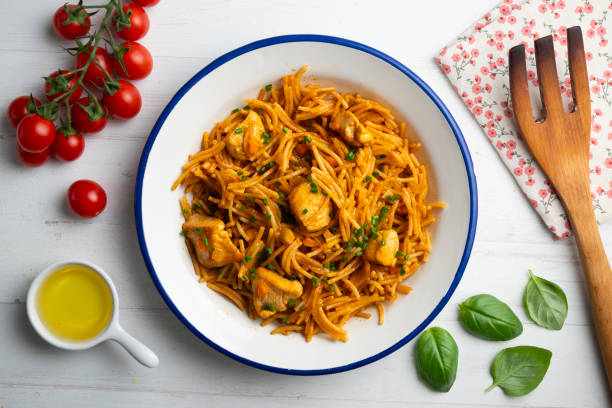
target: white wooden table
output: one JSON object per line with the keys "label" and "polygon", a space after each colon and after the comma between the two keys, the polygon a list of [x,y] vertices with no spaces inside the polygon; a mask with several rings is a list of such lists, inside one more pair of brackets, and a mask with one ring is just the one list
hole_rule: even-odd
{"label": "white wooden table", "polygon": [[[161,4],[149,10],[152,26],[143,42],[156,58],[153,75],[137,84],[145,100],[140,116],[128,122],[113,121],[101,134],[87,137],[85,154],[74,163],[63,164],[53,161],[35,170],[20,165],[16,157],[14,131],[5,119],[0,120],[0,407],[153,407],[320,406],[349,407],[453,407],[458,406],[603,407],[611,404],[599,356],[573,239],[556,242],[538,219],[474,121],[433,61],[433,54],[499,0],[448,1],[443,0],[370,2],[314,0],[292,1],[161,0]],[[409,66],[435,90],[449,107],[463,131],[474,161],[479,189],[479,225],[473,252],[462,282],[447,307],[433,323],[451,330],[461,350],[457,382],[447,395],[430,391],[417,379],[413,359],[413,342],[377,363],[349,372],[321,377],[293,377],[260,371],[228,359],[199,340],[169,311],[151,282],[138,248],[133,216],[133,191],[140,152],[157,116],[180,85],[217,56],[253,40],[289,33],[318,33],[345,37],[373,46]],[[115,281],[120,295],[123,326],[154,348],[162,361],[156,370],[142,367],[113,342],[82,352],[67,352],[50,347],[37,336],[27,321],[24,300],[29,281],[52,261],[81,258],[100,264]],[[42,77],[61,67],[72,67],[72,58],[63,53],[50,25],[51,16],[62,0],[3,1],[0,7],[0,110],[5,111],[13,97],[31,92],[41,97]],[[522,399],[506,397],[499,388],[485,394],[484,389],[490,384],[489,363],[500,348],[522,344],[540,345],[554,351],[550,368],[541,386]],[[457,319],[457,304],[470,295],[489,292],[508,302],[524,323],[524,333],[512,342],[500,343],[482,341],[466,334]],[[570,304],[567,322],[561,332],[548,331],[533,324],[525,314],[521,301],[528,267],[563,286]],[[78,178],[92,178],[104,185],[110,199],[104,214],[92,220],[77,219],[68,210],[64,200],[67,187]],[[612,253],[612,224],[601,228],[608,253]]]}

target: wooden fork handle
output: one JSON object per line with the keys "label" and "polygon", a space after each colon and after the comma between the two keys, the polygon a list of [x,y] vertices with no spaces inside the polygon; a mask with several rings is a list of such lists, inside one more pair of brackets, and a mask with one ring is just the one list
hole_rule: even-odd
{"label": "wooden fork handle", "polygon": [[608,380],[609,387],[612,391],[612,274],[606,253],[600,237],[599,231],[592,205],[591,200],[584,200],[580,206],[567,206],[567,207],[580,255],[590,300],[592,315],[603,360]]}

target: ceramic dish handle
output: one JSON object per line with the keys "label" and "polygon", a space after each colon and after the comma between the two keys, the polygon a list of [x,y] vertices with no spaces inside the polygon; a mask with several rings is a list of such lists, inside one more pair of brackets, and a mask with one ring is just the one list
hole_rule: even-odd
{"label": "ceramic dish handle", "polygon": [[137,361],[146,366],[151,368],[155,367],[159,364],[159,360],[155,353],[145,345],[125,331],[121,326],[117,325],[110,337],[124,347]]}

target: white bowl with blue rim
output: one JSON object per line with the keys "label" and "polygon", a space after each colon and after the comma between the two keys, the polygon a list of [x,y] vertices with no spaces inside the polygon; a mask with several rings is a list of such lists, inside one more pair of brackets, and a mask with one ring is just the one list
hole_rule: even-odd
{"label": "white bowl with blue rim", "polygon": [[[190,79],[175,95],[160,116],[149,137],[141,157],[135,195],[135,217],[140,247],[151,276],[162,297],[180,320],[198,337],[215,349],[245,364],[274,372],[302,375],[328,374],[353,369],[377,360],[400,348],[424,330],[446,304],[460,281],[471,251],[476,227],[477,209],[476,183],[469,152],[459,128],[448,110],[436,94],[412,71],[394,59],[372,48],[346,39],[315,35],[289,35],[262,40],[243,46],[216,59]],[[391,108],[397,117],[410,123],[416,131],[423,147],[419,157],[428,165],[431,189],[428,199],[446,202],[448,207],[437,212],[438,221],[432,227],[432,249],[429,259],[407,282],[414,290],[408,295],[401,295],[396,302],[386,304],[385,325],[379,326],[376,318],[351,320],[344,327],[348,332],[349,342],[335,342],[323,335],[316,335],[308,344],[300,333],[287,336],[270,334],[271,326],[262,327],[226,299],[197,281],[183,238],[179,234],[182,218],[178,204],[183,191],[170,189],[188,155],[199,150],[202,132],[210,129],[248,98],[254,98],[262,86],[269,83],[278,84],[279,78],[304,65],[310,66],[306,77],[324,85],[332,84],[344,92],[357,92],[380,101]]]}

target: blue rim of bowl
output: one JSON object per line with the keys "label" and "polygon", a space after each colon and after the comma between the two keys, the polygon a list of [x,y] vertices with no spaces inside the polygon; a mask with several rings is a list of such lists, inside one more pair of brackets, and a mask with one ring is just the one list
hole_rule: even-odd
{"label": "blue rim of bowl", "polygon": [[[477,221],[477,189],[472,160],[467,145],[457,124],[448,109],[437,95],[424,81],[408,68],[393,58],[373,48],[351,40],[330,36],[307,34],[278,36],[256,41],[238,48],[217,58],[192,77],[174,96],[160,115],[149,136],[142,153],[138,170],[134,201],[137,232],[140,248],[145,262],[154,283],[165,302],[183,324],[198,337],[214,349],[240,362],[253,367],[277,373],[295,375],[320,375],[338,373],[354,369],[376,361],[397,350],[415,337],[428,326],[448,302],[460,281],[468,261],[474,241]],[[372,356],[346,365],[323,369],[305,370],[287,369],[258,363],[233,353],[212,341],[192,325],[176,307],[161,284],[151,261],[144,236],[141,207],[143,180],[150,151],[162,126],[174,107],[189,90],[201,79],[230,60],[248,52],[269,46],[295,42],[317,42],[333,44],[358,50],[377,57],[400,71],[421,88],[436,105],[453,131],[464,161],[468,178],[470,198],[470,221],[465,246],[460,263],[454,278],[447,292],[434,309],[419,326],[414,329],[406,336],[390,347]]]}

